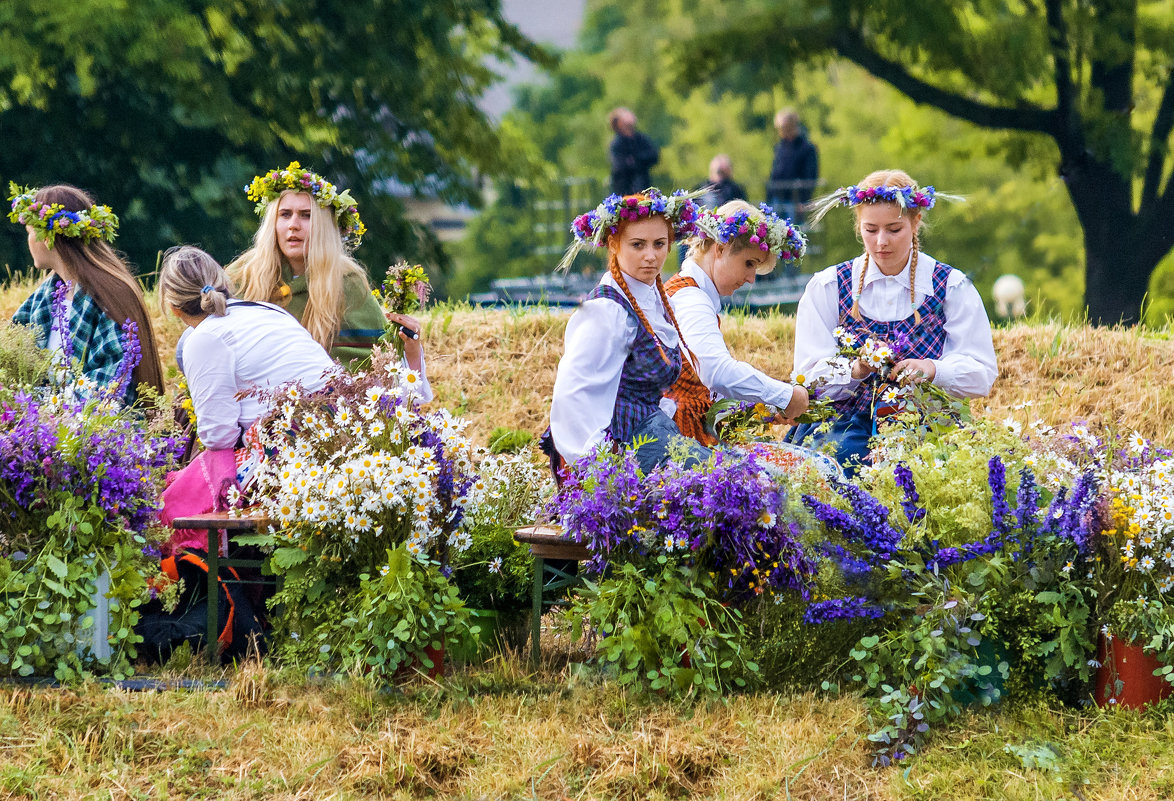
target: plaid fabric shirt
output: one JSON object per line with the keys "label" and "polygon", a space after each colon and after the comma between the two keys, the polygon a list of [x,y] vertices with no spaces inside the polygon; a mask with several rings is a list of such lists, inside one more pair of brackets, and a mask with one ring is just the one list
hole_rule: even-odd
{"label": "plaid fabric shirt", "polygon": [[[70,310],[69,331],[72,340],[73,356],[81,361],[83,376],[100,386],[110,384],[118,374],[123,355],[121,326],[106,315],[94,300],[77,286]],[[53,295],[61,280],[54,274],[44,281],[24,302],[13,316],[13,322],[31,327],[36,331],[37,345],[42,348],[48,347],[52,322]],[[134,400],[134,387],[128,387],[127,402]]]}

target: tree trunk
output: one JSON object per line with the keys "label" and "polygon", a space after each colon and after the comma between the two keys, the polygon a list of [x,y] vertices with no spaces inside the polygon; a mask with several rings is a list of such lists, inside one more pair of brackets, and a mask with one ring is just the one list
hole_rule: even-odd
{"label": "tree trunk", "polygon": [[1131,186],[1111,165],[1088,158],[1085,153],[1079,158],[1061,166],[1061,170],[1083,231],[1086,263],[1085,303],[1088,309],[1089,320],[1093,325],[1135,324],[1139,322],[1142,302],[1148,289],[1149,279],[1158,262],[1149,255],[1153,248],[1134,240],[1139,228],[1133,209]]}
{"label": "tree trunk", "polygon": [[[1088,308],[1089,320],[1093,325],[1134,324],[1139,323],[1142,302],[1148,289],[1150,276],[1157,263],[1138,256],[1135,249],[1131,248],[1127,237],[1106,237],[1097,235],[1086,226],[1084,233],[1086,257],[1086,278],[1085,301]],[[1132,222],[1131,215],[1125,215],[1116,230],[1128,231]]]}

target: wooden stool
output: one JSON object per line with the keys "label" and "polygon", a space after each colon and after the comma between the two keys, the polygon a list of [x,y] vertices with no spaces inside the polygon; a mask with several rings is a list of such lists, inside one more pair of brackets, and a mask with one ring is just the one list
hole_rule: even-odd
{"label": "wooden stool", "polygon": [[208,595],[206,641],[207,654],[210,664],[217,665],[218,599],[219,566],[261,568],[265,561],[254,559],[236,559],[220,556],[219,532],[223,531],[229,540],[232,535],[228,532],[247,532],[267,529],[271,522],[266,516],[231,516],[226,512],[217,512],[174,518],[172,528],[181,529],[203,530],[207,532],[207,554],[206,561],[208,566],[207,591]]}
{"label": "wooden stool", "polygon": [[520,527],[515,533],[515,539],[521,543],[527,543],[534,558],[531,627],[531,662],[538,666],[540,659],[540,639],[544,592],[554,592],[580,583],[582,579],[546,562],[547,559],[565,560],[577,562],[588,560],[591,555],[587,547],[566,537],[561,527],[544,525]]}

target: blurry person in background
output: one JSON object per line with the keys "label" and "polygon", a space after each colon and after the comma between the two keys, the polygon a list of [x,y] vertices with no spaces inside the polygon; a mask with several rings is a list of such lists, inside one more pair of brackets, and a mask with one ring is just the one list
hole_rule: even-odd
{"label": "blurry person in background", "polygon": [[732,163],[730,157],[726,154],[722,153],[714,156],[709,165],[708,181],[698,187],[706,189],[705,193],[700,199],[703,204],[711,209],[715,209],[732,200],[746,200],[746,193],[744,188],[732,179]]}
{"label": "blurry person in background", "polygon": [[793,224],[802,226],[804,219],[804,206],[812,197],[818,178],[818,151],[807,137],[797,112],[792,109],[783,109],[776,114],[775,125],[779,138],[774,150],[771,172],[766,187],[767,203],[780,215],[791,220]]}
{"label": "blurry person in background", "polygon": [[609,114],[609,123],[615,134],[609,148],[611,168],[611,193],[624,196],[638,193],[652,185],[650,170],[659,162],[659,149],[651,139],[637,130],[637,117],[629,108],[618,107]]}

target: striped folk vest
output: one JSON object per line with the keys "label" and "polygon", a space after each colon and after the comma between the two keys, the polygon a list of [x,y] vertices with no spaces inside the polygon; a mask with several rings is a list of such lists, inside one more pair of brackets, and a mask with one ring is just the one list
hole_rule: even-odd
{"label": "striped folk vest", "polygon": [[623,366],[609,433],[613,440],[625,444],[631,441],[638,425],[646,418],[659,410],[659,403],[665,392],[679,377],[681,370],[681,357],[679,348],[662,348],[667,359],[662,358],[658,342],[653,333],[647,330],[622,292],[610,286],[596,286],[588,296],[588,300],[600,297],[607,298],[621,305],[636,324],[636,338]]}

